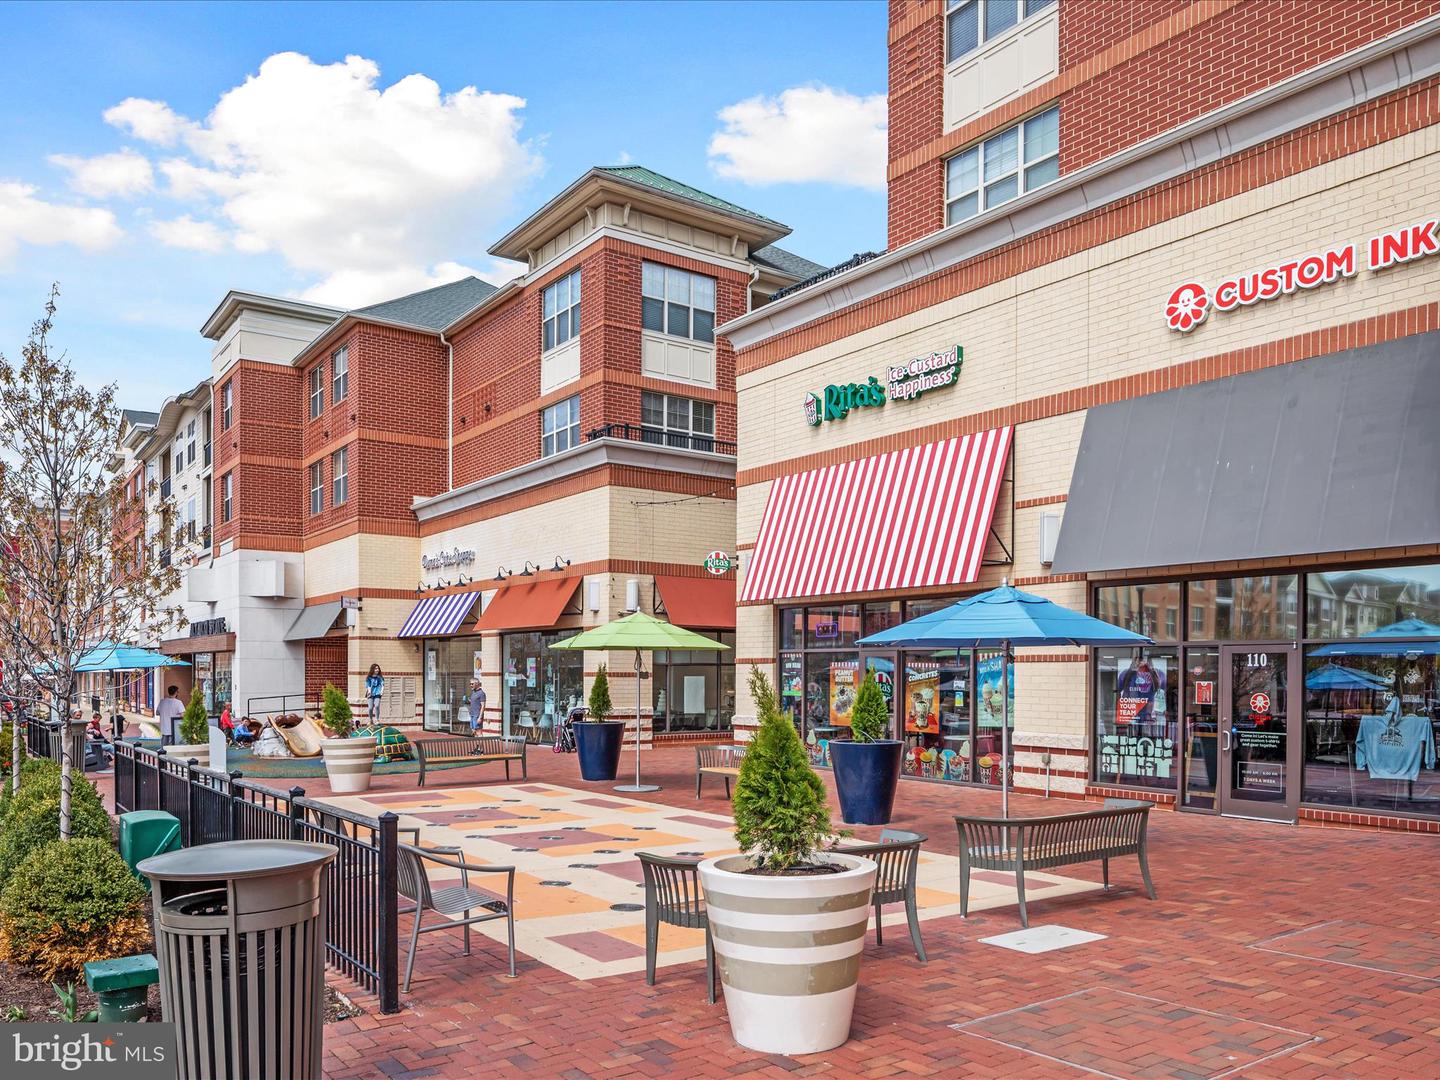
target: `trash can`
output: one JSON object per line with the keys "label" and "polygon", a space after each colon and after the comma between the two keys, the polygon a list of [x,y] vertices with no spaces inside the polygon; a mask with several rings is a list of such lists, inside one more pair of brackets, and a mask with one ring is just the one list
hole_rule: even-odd
{"label": "trash can", "polygon": [[119,816],[119,850],[123,861],[148,887],[149,883],[138,871],[136,864],[153,856],[181,848],[180,823],[176,816],[162,810],[131,811]]}
{"label": "trash can", "polygon": [[176,1023],[180,1077],[209,1080],[319,1080],[321,1073],[323,1002],[325,868],[337,855],[330,845],[284,840],[241,840],[189,848],[144,859],[137,868],[151,879],[164,1020]]}

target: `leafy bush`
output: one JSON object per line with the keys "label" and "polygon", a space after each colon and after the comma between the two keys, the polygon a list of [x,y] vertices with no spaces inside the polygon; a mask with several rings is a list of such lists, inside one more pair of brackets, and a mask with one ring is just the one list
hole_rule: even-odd
{"label": "leafy bush", "polygon": [[[57,792],[60,778],[60,767],[58,763],[46,758],[27,758],[22,759],[20,773],[22,790],[28,785],[48,777],[53,779]],[[0,794],[0,826],[3,826],[4,817],[13,798],[11,778],[7,777]]]}
{"label": "leafy bush", "polygon": [[351,735],[354,725],[353,710],[348,700],[342,692],[331,684],[327,683],[323,690],[322,715],[324,727],[336,738],[346,738]]}
{"label": "leafy bush", "polygon": [[107,839],[90,838],[51,842],[31,852],[17,868],[0,896],[0,958],[35,970],[46,979],[75,976],[87,962],[134,954],[150,947],[150,932],[144,909],[146,889],[130,872]]}
{"label": "leafy bush", "polygon": [[[58,784],[54,786],[43,780],[25,786],[22,777],[22,788],[9,807],[0,834],[0,889],[6,888],[17,869],[31,853],[59,839],[60,794]],[[71,809],[71,839],[94,838],[110,843],[112,830],[111,821],[92,785],[78,778],[73,778]]]}
{"label": "leafy bush", "polygon": [[[0,797],[0,833],[6,826],[6,820],[12,806],[19,805],[28,805],[42,798],[58,800],[61,787],[61,775],[59,765],[48,759],[29,759],[22,765],[20,793],[12,795],[8,783]],[[84,801],[104,811],[103,801],[95,785],[77,772],[71,775],[72,803]]]}
{"label": "leafy bush", "polygon": [[180,721],[179,728],[180,742],[187,745],[200,745],[207,744],[209,739],[209,723],[202,692],[198,686],[192,690],[190,699]]}
{"label": "leafy bush", "polygon": [[872,671],[867,670],[856,697],[851,714],[851,732],[853,740],[858,743],[869,743],[886,739],[889,734],[890,710]]}
{"label": "leafy bush", "polygon": [[779,711],[772,685],[760,669],[752,668],[749,680],[750,693],[756,704],[760,725],[742,760],[734,798],[735,835],[742,852],[754,855],[757,865],[779,872],[810,859],[824,844],[832,831],[824,786],[809,764],[807,754],[791,721]]}
{"label": "leafy bush", "polygon": [[597,722],[606,720],[613,711],[613,707],[610,692],[606,665],[602,663],[598,669],[590,692],[588,706],[588,720]]}

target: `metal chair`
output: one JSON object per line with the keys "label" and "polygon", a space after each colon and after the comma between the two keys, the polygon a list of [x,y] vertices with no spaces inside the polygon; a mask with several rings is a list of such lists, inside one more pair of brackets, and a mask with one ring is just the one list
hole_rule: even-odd
{"label": "metal chair", "polygon": [[712,940],[698,876],[698,859],[660,856],[644,852],[637,852],[644,874],[646,909],[646,984],[654,986],[659,927],[661,922],[688,928],[699,928],[705,931],[706,977],[709,1004],[716,1003],[714,953]]}
{"label": "metal chair", "polygon": [[[464,956],[471,953],[470,925],[500,919],[507,920],[510,977],[515,977],[515,937],[513,909],[515,867],[481,865],[465,861],[459,847],[423,849],[406,844],[398,847],[398,889],[399,895],[412,903],[399,909],[401,914],[413,912],[414,922],[403,990],[409,992],[419,937],[421,933],[461,926],[464,934]],[[462,884],[437,890],[432,888],[425,870],[427,862],[460,870]],[[468,874],[472,872],[506,874],[505,896],[470,886]],[[447,916],[446,922],[422,927],[422,916],[428,910]],[[475,910],[485,911],[482,915],[470,915]],[[457,921],[448,916],[461,915]]]}
{"label": "metal chair", "polygon": [[921,939],[916,901],[916,885],[920,847],[926,839],[924,835],[908,831],[884,829],[878,843],[844,846],[841,851],[870,858],[877,863],[877,873],[872,895],[875,917],[876,944],[883,944],[881,917],[883,904],[904,902],[910,935],[919,960],[924,964],[927,960]]}

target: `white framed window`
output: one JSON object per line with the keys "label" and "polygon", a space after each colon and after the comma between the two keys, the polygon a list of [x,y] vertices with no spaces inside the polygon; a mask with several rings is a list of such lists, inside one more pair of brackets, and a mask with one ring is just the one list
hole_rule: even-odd
{"label": "white framed window", "polygon": [[221,479],[221,523],[227,523],[233,519],[233,496],[234,492],[233,473],[226,473]]}
{"label": "white framed window", "polygon": [[197,442],[196,438],[197,426],[197,422],[193,419],[188,422],[186,436],[187,443],[186,450],[186,464],[189,465],[195,461],[197,450]]}
{"label": "white framed window", "polygon": [[542,457],[548,457],[577,446],[580,440],[580,398],[578,394],[542,410]]}
{"label": "white framed window", "polygon": [[348,448],[343,447],[331,454],[332,474],[333,478],[332,487],[332,505],[337,507],[346,503],[348,499]]}
{"label": "white framed window", "polygon": [[337,403],[345,399],[348,392],[348,346],[343,346],[332,354],[331,360],[332,374],[332,404]]}
{"label": "white framed window", "polygon": [[710,452],[715,450],[715,403],[643,390],[641,405],[642,441]]}
{"label": "white framed window", "polygon": [[197,497],[192,497],[186,502],[183,514],[184,538],[191,543],[197,539]]}
{"label": "white framed window", "polygon": [[562,345],[580,333],[581,271],[577,269],[546,287],[543,294],[543,346],[544,352]]}
{"label": "white framed window", "polygon": [[716,283],[714,278],[647,261],[642,264],[642,324],[645,329],[707,343],[714,343]]}
{"label": "white framed window", "polygon": [[233,382],[227,382],[222,389],[221,395],[222,399],[221,422],[222,430],[226,430],[231,426],[233,419]]}
{"label": "white framed window", "polygon": [[318,461],[311,464],[309,468],[310,496],[310,515],[319,515],[323,510],[324,489],[323,468],[323,463]]}
{"label": "white framed window", "polygon": [[1003,131],[949,159],[946,164],[946,224],[951,225],[1002,204],[1058,178],[1059,172],[1058,148],[1060,111],[1058,106]]}
{"label": "white framed window", "polygon": [[324,363],[318,363],[310,370],[309,385],[309,415],[312,420],[320,417],[324,407]]}
{"label": "white framed window", "polygon": [[173,453],[173,466],[172,473],[177,475],[182,472],[185,466],[185,458],[183,448],[177,439]]}
{"label": "white framed window", "polygon": [[946,0],[946,64],[959,59],[1023,21],[1054,5],[1058,0]]}

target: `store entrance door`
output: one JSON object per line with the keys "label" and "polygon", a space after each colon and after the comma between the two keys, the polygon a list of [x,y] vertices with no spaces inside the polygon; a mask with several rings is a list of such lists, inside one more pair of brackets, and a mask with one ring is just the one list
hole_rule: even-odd
{"label": "store entrance door", "polygon": [[1300,697],[1292,697],[1292,690],[1301,686],[1300,652],[1287,643],[1225,646],[1220,649],[1221,701],[1220,733],[1220,809],[1222,814],[1288,822],[1296,821],[1300,791],[1301,730],[1293,723]]}

